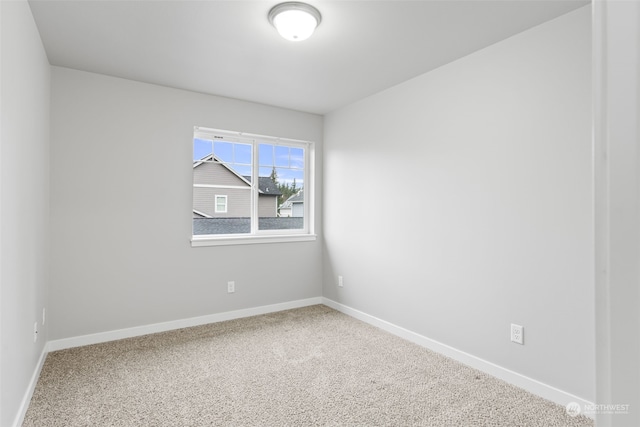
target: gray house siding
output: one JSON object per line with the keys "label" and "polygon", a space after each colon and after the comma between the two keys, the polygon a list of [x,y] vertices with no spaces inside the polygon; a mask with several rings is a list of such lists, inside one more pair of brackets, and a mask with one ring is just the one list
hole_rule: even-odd
{"label": "gray house siding", "polygon": [[[245,189],[212,188],[208,187],[194,187],[193,192],[193,209],[197,211],[201,212],[210,217],[218,218],[241,217],[250,217],[251,195],[249,187]],[[259,195],[258,203],[259,217],[275,217],[277,214],[277,197],[273,196]],[[227,195],[227,213],[215,213],[215,195]]]}
{"label": "gray house siding", "polygon": [[[245,189],[212,188],[208,187],[194,187],[193,192],[193,209],[214,218],[246,217],[250,217],[251,201],[251,197],[250,186]],[[227,213],[215,213],[215,195],[227,195]]]}
{"label": "gray house siding", "polygon": [[193,168],[193,184],[218,185],[226,185],[245,186],[247,183],[224,166],[216,162],[205,162]]}
{"label": "gray house siding", "polygon": [[278,196],[273,196],[259,195],[258,213],[259,217],[277,217]]}
{"label": "gray house siding", "polygon": [[[251,204],[250,177],[242,178],[218,162],[201,162],[193,167],[193,209],[211,218],[247,218],[251,216]],[[277,217],[278,196],[281,194],[271,179],[262,177],[259,182],[260,192],[258,199],[258,217]],[[227,212],[215,212],[215,195],[222,196],[227,195]],[[222,187],[200,187],[196,185],[209,185]],[[237,186],[243,188],[224,188],[224,186]],[[194,218],[203,217],[194,212]]]}

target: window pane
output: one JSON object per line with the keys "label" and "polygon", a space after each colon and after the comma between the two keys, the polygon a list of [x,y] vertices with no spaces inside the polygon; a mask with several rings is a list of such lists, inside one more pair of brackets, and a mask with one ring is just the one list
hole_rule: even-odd
{"label": "window pane", "polygon": [[252,146],[249,144],[241,144],[239,143],[234,145],[235,150],[234,157],[234,162],[237,164],[250,165],[252,156]]}
{"label": "window pane", "polygon": [[274,166],[273,150],[274,146],[270,144],[259,144],[259,166]]}
{"label": "window pane", "polygon": [[213,146],[212,141],[208,140],[198,139],[194,139],[193,156],[193,161],[201,160],[205,158],[213,153]]}
{"label": "window pane", "polygon": [[283,146],[275,146],[275,166],[288,167],[289,167],[289,147]]}
{"label": "window pane", "polygon": [[[304,220],[304,150],[298,147],[278,146],[273,146],[271,152],[275,154],[274,160],[276,165],[270,168],[263,166],[259,168],[261,177],[260,186],[261,192],[259,196],[259,217],[258,226],[259,230],[300,230],[305,228]],[[293,152],[295,166],[289,161]],[[267,185],[272,187],[267,191]],[[263,163],[261,158],[259,163]]]}
{"label": "window pane", "polygon": [[214,153],[217,159],[223,162],[233,162],[233,144],[229,142],[215,141],[214,146]]}
{"label": "window pane", "polygon": [[303,169],[304,167],[304,150],[300,148],[298,148],[292,147],[290,151],[290,158],[291,166],[292,168],[296,168]]}
{"label": "window pane", "polygon": [[[250,179],[251,172],[252,152],[251,144],[243,144],[224,141],[210,141],[194,139],[194,158],[212,148],[215,158],[210,161],[202,163],[194,163],[193,172],[193,235],[223,234],[246,234],[251,232],[251,213],[252,201]],[[249,179],[242,178],[247,175]]]}
{"label": "window pane", "polygon": [[259,170],[259,176],[264,177],[271,177],[274,172],[275,168],[270,166],[271,167],[260,167]]}
{"label": "window pane", "polygon": [[252,144],[238,143],[223,141],[215,141],[213,144],[215,159],[214,160],[224,163],[229,169],[241,176],[251,176],[252,152]]}
{"label": "window pane", "polygon": [[251,165],[240,165],[235,164],[231,165],[226,165],[228,166],[239,175],[245,177],[249,177],[247,180],[250,182],[250,178],[251,174],[252,174],[252,169]]}
{"label": "window pane", "polygon": [[294,192],[300,189],[304,186],[304,171],[299,169],[277,168],[276,169],[279,183],[285,186],[289,186]]}

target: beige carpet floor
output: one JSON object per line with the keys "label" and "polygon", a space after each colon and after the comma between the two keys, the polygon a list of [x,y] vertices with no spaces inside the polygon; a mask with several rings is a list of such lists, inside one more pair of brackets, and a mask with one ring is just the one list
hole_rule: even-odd
{"label": "beige carpet floor", "polygon": [[23,426],[319,426],[489,426],[592,427],[594,422],[582,416],[573,418],[560,406],[324,306],[310,307],[54,352],[47,357]]}

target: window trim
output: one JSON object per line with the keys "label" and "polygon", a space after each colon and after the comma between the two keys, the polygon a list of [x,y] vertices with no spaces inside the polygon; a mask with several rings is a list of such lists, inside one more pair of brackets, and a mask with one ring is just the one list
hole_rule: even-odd
{"label": "window trim", "polygon": [[276,235],[233,235],[229,234],[222,237],[211,238],[210,235],[201,235],[203,236],[194,235],[191,240],[191,246],[194,247],[219,246],[253,244],[286,243],[291,242],[297,242],[314,241],[318,238],[316,234],[298,234]]}
{"label": "window trim", "polygon": [[[252,233],[239,234],[193,235],[193,228],[191,228],[191,247],[248,244],[277,243],[287,242],[316,241],[314,210],[315,145],[312,141],[300,140],[201,127],[195,126],[191,143],[197,138],[208,139],[214,141],[222,139],[229,142],[248,143],[252,144],[252,173],[257,179],[252,178],[251,187],[252,192],[251,211]],[[305,196],[303,208],[304,212],[304,225],[302,229],[258,230],[259,215],[258,208],[259,163],[258,150],[261,143],[304,148],[304,182]],[[206,186],[199,184],[192,184],[192,186]]]}

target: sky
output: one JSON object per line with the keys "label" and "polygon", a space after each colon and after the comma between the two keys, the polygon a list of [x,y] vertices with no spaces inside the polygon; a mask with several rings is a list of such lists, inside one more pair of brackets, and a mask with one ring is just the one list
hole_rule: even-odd
{"label": "sky", "polygon": [[[290,186],[295,178],[297,187],[302,187],[304,180],[304,152],[303,148],[260,143],[258,147],[259,169],[259,176],[270,176],[275,166],[278,177],[278,181],[283,184],[287,182]],[[248,144],[223,141],[216,141],[194,138],[193,151],[193,160],[197,161],[213,153],[220,160],[239,174],[245,176],[251,176],[252,145]]]}

